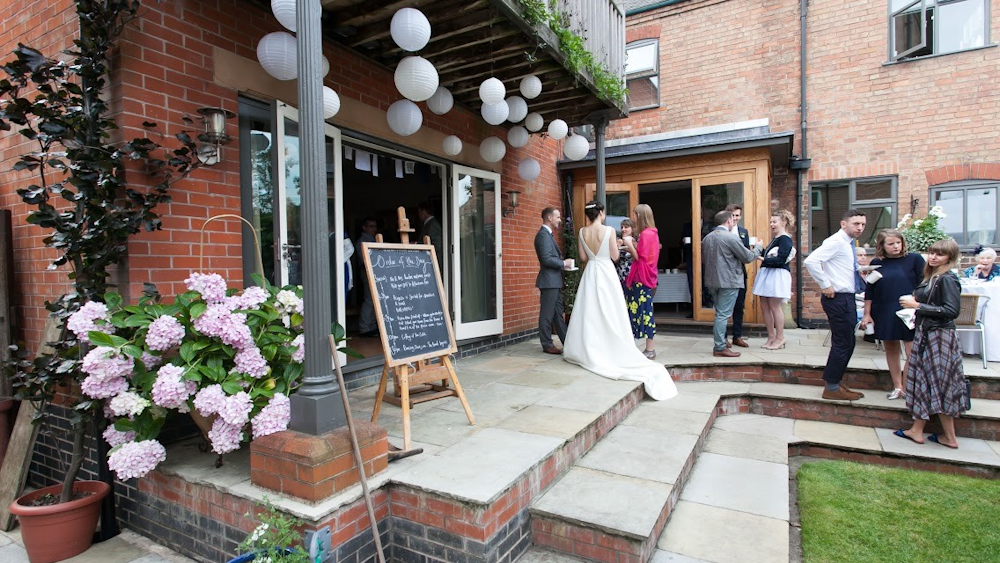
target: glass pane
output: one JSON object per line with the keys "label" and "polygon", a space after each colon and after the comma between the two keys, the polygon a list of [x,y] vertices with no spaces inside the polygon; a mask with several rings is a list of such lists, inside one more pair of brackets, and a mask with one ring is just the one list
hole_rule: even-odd
{"label": "glass pane", "polygon": [[498,319],[496,287],[496,246],[495,183],[490,180],[462,174],[459,178],[457,194],[459,206],[459,245],[460,249],[459,264],[461,280],[461,321],[465,323]]}
{"label": "glass pane", "polygon": [[997,245],[997,190],[993,188],[978,188],[966,190],[968,215],[967,220],[967,244],[971,246],[978,245]]}
{"label": "glass pane", "polygon": [[810,226],[810,245],[813,250],[819,247],[825,239],[840,229],[840,222],[845,212],[850,208],[849,185],[845,184],[821,185],[812,186],[813,199]]}
{"label": "glass pane", "polygon": [[273,204],[274,192],[274,184],[272,175],[273,163],[273,141],[270,119],[253,119],[250,123],[250,156],[251,196],[253,211],[250,220],[260,242],[260,250],[265,278],[272,284],[276,284],[275,273],[274,210]]}
{"label": "glass pane", "polygon": [[944,53],[985,46],[985,0],[967,0],[963,2],[957,2],[940,5],[939,10],[940,18],[939,25],[938,52]]}
{"label": "glass pane", "polygon": [[[736,182],[732,183],[708,184],[701,186],[700,204],[702,216],[702,226],[700,240],[715,228],[715,214],[723,210],[730,204],[737,203],[743,206],[743,182]],[[709,308],[713,307],[711,298],[703,283],[701,290],[702,308]]]}
{"label": "glass pane", "polygon": [[892,199],[892,179],[881,179],[883,180],[863,181],[856,181],[855,201],[875,200]]}
{"label": "glass pane", "polygon": [[931,54],[933,50],[933,26],[932,22],[933,10],[928,7],[926,11],[926,19],[922,18],[919,2],[915,7],[893,17],[892,27],[893,37],[893,57],[898,56],[902,53],[907,53],[906,57],[915,57]]}
{"label": "glass pane", "polygon": [[[884,229],[895,228],[896,224],[894,217],[894,206],[890,205],[880,206],[869,206],[859,205],[855,208],[865,213],[866,217],[866,228],[857,242],[857,246],[866,246],[871,249],[875,249],[875,241],[878,233]],[[839,231],[840,225],[840,219],[838,216],[837,228]]]}
{"label": "glass pane", "polygon": [[282,258],[285,262],[287,269],[287,279],[283,282],[292,285],[302,285],[301,258],[300,215],[301,200],[300,195],[300,150],[298,134],[298,123],[285,117],[284,122],[284,162],[285,188],[284,201],[278,204],[285,206],[286,224],[282,226],[286,230],[287,242],[282,250]]}
{"label": "glass pane", "polygon": [[658,76],[645,77],[629,80],[626,85],[628,92],[628,102],[630,108],[640,108],[659,105]]}
{"label": "glass pane", "polygon": [[963,221],[964,215],[964,191],[960,190],[942,191],[936,193],[934,204],[941,207],[946,215],[946,217],[938,220],[938,225],[944,233],[954,238],[960,245],[964,245]]}
{"label": "glass pane", "polygon": [[[328,218],[330,281],[332,322],[338,322],[338,312],[340,304],[337,297],[337,284],[343,284],[345,297],[349,295],[350,290],[353,286],[358,284],[356,277],[364,272],[354,272],[352,265],[351,257],[354,251],[354,245],[346,229],[342,230],[339,234],[335,232],[336,200],[335,167],[337,163],[334,139],[330,137],[325,137],[326,181],[327,210]],[[336,261],[336,249],[338,244],[342,247],[343,264],[338,265]]]}
{"label": "glass pane", "polygon": [[607,193],[606,198],[607,204],[605,212],[607,216],[621,216],[628,217],[631,215],[629,207],[629,192],[614,192],[612,193]]}
{"label": "glass pane", "polygon": [[640,46],[626,49],[626,61],[625,70],[626,74],[654,70],[657,68],[657,43],[651,43]]}

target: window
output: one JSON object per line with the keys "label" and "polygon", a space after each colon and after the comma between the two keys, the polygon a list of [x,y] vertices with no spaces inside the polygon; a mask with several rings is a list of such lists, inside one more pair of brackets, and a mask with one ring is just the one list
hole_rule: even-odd
{"label": "window", "polygon": [[874,248],[876,235],[884,228],[895,228],[897,207],[896,197],[897,189],[897,177],[876,177],[811,184],[810,243],[811,250],[818,248],[825,239],[840,229],[840,222],[847,209],[858,209],[867,215],[866,229],[858,241],[858,245]]}
{"label": "window", "polygon": [[1000,246],[997,230],[999,212],[998,208],[1000,183],[993,181],[964,181],[939,185],[931,189],[931,204],[941,206],[947,216],[937,223],[945,233],[953,237],[961,247],[974,247],[978,245],[991,246]]}
{"label": "window", "polygon": [[889,60],[895,61],[960,51],[985,46],[988,40],[988,0],[889,0]]}
{"label": "window", "polygon": [[628,102],[630,111],[658,107],[660,103],[659,98],[659,70],[658,39],[635,42],[626,47],[626,62],[625,66],[626,80],[626,86],[628,90]]}

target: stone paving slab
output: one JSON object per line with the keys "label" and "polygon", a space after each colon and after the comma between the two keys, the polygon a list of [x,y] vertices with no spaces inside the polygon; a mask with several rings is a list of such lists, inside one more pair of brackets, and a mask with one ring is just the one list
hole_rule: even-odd
{"label": "stone paving slab", "polygon": [[548,515],[573,522],[587,524],[604,530],[615,531],[642,540],[650,536],[672,490],[670,485],[577,467],[573,467],[539,499],[532,506],[533,513]]}
{"label": "stone paving slab", "polygon": [[720,429],[738,433],[772,437],[790,443],[798,442],[799,438],[794,435],[794,420],[753,414],[737,414],[735,415],[721,416],[717,418],[714,427]]}
{"label": "stone paving slab", "polygon": [[481,503],[490,502],[502,493],[523,474],[543,460],[564,443],[563,439],[496,428],[486,428],[481,431],[446,449],[416,466],[395,476],[394,482],[438,493],[444,496]]}
{"label": "stone paving slab", "polygon": [[[451,446],[503,419],[494,412],[483,412],[472,405],[473,414],[476,418],[477,425],[470,425],[463,409],[459,412],[437,408],[417,413],[412,413],[410,417],[411,438],[443,447]],[[400,441],[403,440],[402,417],[380,417],[378,423],[386,429],[387,435]]]}
{"label": "stone paving slab", "polygon": [[887,452],[932,459],[974,463],[1000,467],[1000,452],[996,451],[984,440],[970,438],[958,437],[959,449],[955,450],[926,440],[924,444],[918,444],[910,440],[895,436],[892,429],[874,429],[883,449]]}
{"label": "stone paving slab", "polygon": [[697,436],[630,426],[619,425],[594,446],[584,457],[576,462],[576,466],[631,477],[668,484],[675,483],[697,444]]}
{"label": "stone paving slab", "polygon": [[[649,402],[644,402],[627,417],[622,423],[624,425],[654,430],[670,431],[683,434],[701,435],[708,424],[712,413],[704,412],[698,412],[665,408],[672,400],[653,403]],[[711,395],[704,395],[710,397],[716,397]]]}
{"label": "stone paving slab", "polygon": [[[512,385],[505,382],[499,382],[466,392],[466,397],[476,419],[501,421],[526,407],[534,404],[554,391],[521,385]],[[457,397],[437,401],[440,409],[445,410],[464,413],[464,409]]]}
{"label": "stone paving slab", "polygon": [[518,375],[509,377],[503,382],[510,385],[518,385],[544,389],[560,389],[572,383],[580,378],[584,374],[574,373],[552,370],[548,364],[539,368],[535,368],[525,371]]}
{"label": "stone paving slab", "polygon": [[643,403],[663,410],[670,409],[699,412],[702,413],[710,413],[714,411],[717,405],[719,399],[718,395],[707,393],[697,393],[683,390],[679,390],[678,395],[668,400],[649,403]]}
{"label": "stone paving slab", "polygon": [[881,444],[873,428],[863,427],[834,423],[805,420],[796,420],[794,426],[795,435],[805,441],[843,447],[873,451],[881,451]]}
{"label": "stone paving slab", "polygon": [[551,436],[568,440],[572,438],[591,424],[599,417],[597,413],[533,405],[518,412],[501,422],[496,427],[527,433]]}
{"label": "stone paving slab", "polygon": [[727,456],[711,453],[701,453],[690,477],[681,494],[681,499],[721,508],[731,509],[787,521],[789,517],[788,465],[737,457]]}
{"label": "stone paving slab", "polygon": [[552,407],[593,412],[602,414],[608,411],[625,396],[641,384],[633,381],[617,381],[590,374],[590,377],[582,378],[560,389],[554,391],[536,403],[540,406]]}
{"label": "stone paving slab", "polygon": [[541,548],[536,546],[531,546],[517,561],[517,563],[588,563],[587,560],[570,556],[564,553],[560,553]]}
{"label": "stone paving slab", "polygon": [[789,525],[787,521],[681,500],[677,504],[667,525],[657,544],[658,549],[713,563],[789,563]]}
{"label": "stone paving slab", "polygon": [[1000,454],[1000,442],[994,441],[986,441],[987,445],[989,445],[991,449],[997,453],[999,456]]}
{"label": "stone paving slab", "polygon": [[787,441],[767,436],[758,436],[723,430],[715,426],[708,435],[703,451],[722,455],[752,459],[773,463],[788,464],[788,446]]}
{"label": "stone paving slab", "polygon": [[675,553],[666,551],[659,549],[655,549],[649,563],[710,563],[702,559],[698,559]]}
{"label": "stone paving slab", "polygon": [[678,390],[684,393],[700,393],[715,394],[723,396],[738,395],[744,395],[748,393],[753,382],[725,381],[681,381],[676,383]]}

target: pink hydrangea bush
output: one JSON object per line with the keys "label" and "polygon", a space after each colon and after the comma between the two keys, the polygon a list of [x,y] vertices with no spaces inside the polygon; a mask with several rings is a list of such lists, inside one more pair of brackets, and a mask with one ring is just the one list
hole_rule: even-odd
{"label": "pink hydrangea bush", "polygon": [[[301,287],[276,288],[257,277],[258,286],[238,292],[227,288],[226,280],[217,274],[192,273],[186,281],[188,291],[175,297],[173,304],[164,304],[155,292],[145,294],[137,306],[123,306],[120,296],[108,293],[106,300],[112,307],[93,302],[82,308],[68,320],[67,327],[90,340],[94,346],[81,363],[86,375],[81,389],[88,398],[105,401],[104,413],[112,422],[103,437],[112,447],[108,460],[109,466],[122,480],[143,476],[166,459],[166,450],[156,439],[168,413],[193,411],[214,421],[207,438],[218,455],[238,449],[245,441],[287,429],[290,418],[289,396],[299,387],[304,361],[303,309]],[[342,340],[343,332],[338,326],[336,337]]]}

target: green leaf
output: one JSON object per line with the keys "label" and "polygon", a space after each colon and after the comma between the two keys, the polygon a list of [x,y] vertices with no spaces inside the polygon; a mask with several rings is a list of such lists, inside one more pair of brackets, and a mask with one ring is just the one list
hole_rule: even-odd
{"label": "green leaf", "polygon": [[190,318],[193,319],[197,318],[203,314],[207,309],[207,305],[203,302],[198,302],[191,305],[189,309]]}
{"label": "green leaf", "polygon": [[146,315],[142,314],[134,314],[126,317],[123,323],[123,326],[128,327],[140,327],[145,328],[152,322],[152,318]]}
{"label": "green leaf", "polygon": [[121,349],[124,354],[130,357],[135,359],[139,359],[142,357],[143,351],[140,347],[132,344],[125,344]]}
{"label": "green leaf", "polygon": [[109,309],[119,309],[123,303],[123,299],[121,295],[115,292],[109,292],[105,294],[105,302]]}
{"label": "green leaf", "polygon": [[115,347],[115,342],[112,336],[103,332],[97,331],[88,331],[88,340],[96,346],[111,347]]}
{"label": "green leaf", "polygon": [[194,343],[189,341],[190,342],[184,342],[181,347],[179,353],[182,359],[188,364],[192,363],[195,355]]}
{"label": "green leaf", "polygon": [[230,379],[222,383],[222,387],[225,392],[230,395],[234,395],[244,390],[243,389],[239,382]]}

